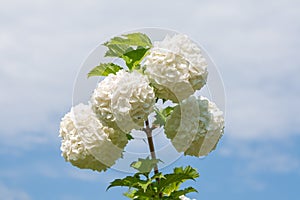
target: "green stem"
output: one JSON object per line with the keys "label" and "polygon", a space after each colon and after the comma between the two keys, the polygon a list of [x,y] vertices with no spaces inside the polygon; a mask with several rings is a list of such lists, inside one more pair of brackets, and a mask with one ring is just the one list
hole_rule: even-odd
{"label": "green stem", "polygon": [[[151,156],[152,159],[156,159],[155,147],[154,146],[152,134],[152,129],[153,131],[154,127],[150,128],[149,123],[148,119],[147,121],[146,119],[145,124],[146,127],[143,129],[147,136],[149,148]],[[154,169],[154,174],[158,174],[159,172],[157,164],[155,164]],[[163,196],[163,194],[161,193],[159,193],[159,198],[162,198]],[[156,180],[159,184],[160,180],[159,178],[158,178]]]}
{"label": "green stem", "polygon": [[[156,159],[156,156],[155,149],[153,141],[152,132],[153,128],[150,128],[149,123],[149,122],[147,119],[145,122],[146,129],[145,127],[144,130],[147,136],[149,148],[151,154],[151,158],[154,159]],[[156,174],[160,173],[159,172],[158,168],[157,163],[154,168],[154,173]]]}

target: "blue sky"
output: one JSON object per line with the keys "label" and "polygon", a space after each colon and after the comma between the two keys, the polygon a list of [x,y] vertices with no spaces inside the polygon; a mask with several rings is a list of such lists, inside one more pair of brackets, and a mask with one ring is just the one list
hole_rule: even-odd
{"label": "blue sky", "polygon": [[70,1],[42,0],[14,1],[0,0],[0,89],[1,93],[0,104],[0,200],[45,200],[124,199],[121,194],[124,190],[120,189],[105,190],[109,182],[115,178],[128,175],[112,170],[101,174],[73,167],[60,156],[58,132],[60,119],[69,110],[72,103],[73,83],[80,65],[94,47],[112,35],[129,30],[144,27],[159,27],[173,29],[188,35],[205,47],[219,68],[226,90],[226,125],[225,134],[216,150],[205,159],[200,159],[188,157],[182,158],[164,170],[169,172],[172,167],[189,164],[198,168],[201,176],[193,186],[199,190],[199,194],[191,194],[190,197],[203,200],[230,199],[258,199],[296,199],[300,193],[297,187],[300,183],[300,116],[300,78],[300,60],[298,55],[300,51],[300,2],[296,0],[262,0],[244,1],[230,0],[226,1],[214,0],[209,1],[195,0],[178,1],[170,0],[160,1],[156,0],[148,1],[133,0],[129,1],[104,0]]}

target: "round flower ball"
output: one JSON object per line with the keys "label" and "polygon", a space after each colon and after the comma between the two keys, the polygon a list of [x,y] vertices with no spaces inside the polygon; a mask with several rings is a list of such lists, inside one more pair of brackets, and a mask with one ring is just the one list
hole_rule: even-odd
{"label": "round flower ball", "polygon": [[[84,169],[90,169],[100,171],[104,171],[115,163],[115,161],[121,157],[124,148],[127,142],[124,142],[126,135],[123,133],[117,133],[115,130],[104,125],[98,120],[90,105],[79,104],[79,105],[72,107],[70,112],[63,117],[60,126],[59,135],[62,139],[61,146],[62,155],[65,159],[65,160],[78,167]],[[120,141],[116,140],[116,135],[120,135]]]}
{"label": "round flower ball", "polygon": [[219,140],[223,134],[224,128],[224,121],[223,112],[219,110],[215,103],[210,101],[204,97],[199,97],[191,96],[187,99],[182,101],[179,105],[175,106],[173,111],[171,115],[167,118],[166,123],[164,128],[166,136],[170,139],[173,145],[178,152],[184,152],[185,155],[189,155],[198,157],[205,156],[214,150]]}
{"label": "round flower ball", "polygon": [[126,132],[143,127],[145,121],[150,113],[153,112],[153,106],[155,103],[155,96],[153,88],[149,85],[150,83],[147,77],[136,71],[128,72],[124,70],[120,70],[115,74],[110,74],[102,81],[98,85],[96,89],[95,89],[91,98],[91,101],[93,109],[99,118],[107,123],[112,126],[117,127],[121,130]]}
{"label": "round flower ball", "polygon": [[200,48],[184,34],[178,34],[172,37],[167,36],[162,42],[155,42],[153,47],[150,51],[150,53],[145,59],[144,63],[145,69],[145,73],[149,78],[155,90],[156,96],[162,99],[171,100],[176,103],[187,98],[197,90],[201,89],[206,84],[208,73],[206,60],[203,56]]}

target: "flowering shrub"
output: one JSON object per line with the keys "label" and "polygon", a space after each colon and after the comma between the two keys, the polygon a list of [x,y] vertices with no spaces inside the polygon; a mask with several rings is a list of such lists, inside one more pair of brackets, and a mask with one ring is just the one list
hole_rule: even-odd
{"label": "flowering shrub", "polygon": [[[104,44],[108,49],[104,56],[120,58],[124,61],[125,67],[114,63],[101,63],[88,73],[88,77],[95,76],[105,77],[97,86],[92,94],[89,105],[80,104],[73,107],[62,119],[59,132],[62,139],[61,149],[63,157],[73,165],[81,168],[104,171],[114,165],[117,160],[121,158],[129,139],[134,139],[131,134],[132,129],[141,130],[146,133],[151,157],[140,158],[130,166],[138,171],[135,175],[112,181],[108,189],[117,186],[124,186],[130,188],[125,195],[131,199],[154,200],[164,199],[175,200],[189,200],[185,194],[198,191],[192,187],[180,188],[181,183],[199,177],[198,171],[190,166],[174,168],[173,173],[165,174],[159,172],[158,165],[161,160],[156,157],[155,149],[152,136],[152,132],[155,128],[164,127],[164,133],[177,151],[189,155],[198,157],[207,155],[216,148],[217,143],[223,134],[224,126],[223,114],[214,103],[203,97],[198,97],[194,95],[196,91],[202,88],[206,83],[208,74],[206,61],[200,48],[185,35],[178,34],[171,37],[167,36],[163,41],[157,41],[153,44],[146,34],[134,33],[113,38]],[[156,102],[164,102],[170,100],[163,109],[158,109]],[[148,116],[155,113],[155,119],[151,122]]]}

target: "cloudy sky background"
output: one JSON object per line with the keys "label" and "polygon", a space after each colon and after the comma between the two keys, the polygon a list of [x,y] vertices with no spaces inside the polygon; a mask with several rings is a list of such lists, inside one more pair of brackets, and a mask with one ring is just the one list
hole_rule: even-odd
{"label": "cloudy sky background", "polygon": [[123,177],[127,175],[112,170],[107,173],[97,173],[78,169],[67,163],[60,157],[58,131],[60,119],[69,110],[72,103],[72,95],[73,83],[80,65],[94,47],[111,36],[129,30],[144,27],[159,27],[173,29],[186,34],[205,47],[219,68],[226,90],[226,125],[225,134],[216,151],[205,159],[183,158],[164,170],[169,171],[175,166],[184,165],[188,162],[199,169],[201,176],[193,186],[199,190],[199,194],[191,194],[190,197],[206,200],[229,199],[233,200],[272,199],[296,199],[300,193],[298,189],[300,182],[300,116],[300,81],[299,77],[300,71],[300,2],[296,0],[251,0],[230,0],[226,1],[214,0],[207,1],[199,0],[176,1],[172,0],[160,1],[156,0],[148,1],[135,0],[125,1],[110,0],[64,1],[49,0],[7,1],[0,0],[0,122],[0,200],[44,200],[124,199],[120,193],[126,190],[116,189],[105,192],[108,183],[116,177]]}

